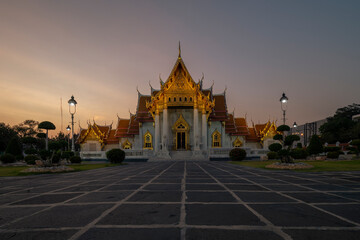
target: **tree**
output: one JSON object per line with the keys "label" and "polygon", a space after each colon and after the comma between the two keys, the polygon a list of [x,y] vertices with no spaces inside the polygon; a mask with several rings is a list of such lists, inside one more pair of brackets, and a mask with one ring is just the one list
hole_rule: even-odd
{"label": "tree", "polygon": [[356,153],[358,154],[356,155],[359,155],[360,147],[360,139],[355,139],[357,140],[352,140],[351,145],[355,146],[357,149]]}
{"label": "tree", "polygon": [[354,104],[345,107],[337,109],[336,113],[331,117],[327,118],[327,122],[320,126],[320,130],[323,142],[334,143],[338,141],[343,142],[348,142],[353,139],[360,137],[360,124],[352,120],[352,116],[357,115],[355,114],[360,114],[360,104]]}
{"label": "tree", "polygon": [[46,131],[46,150],[48,150],[48,130],[54,130],[56,129],[55,125],[51,122],[47,121],[45,121],[41,122],[38,126],[39,129],[45,129]]}
{"label": "tree", "polygon": [[21,138],[26,137],[33,137],[39,132],[38,130],[38,126],[39,122],[38,121],[30,120],[25,120],[25,121],[13,127],[14,129],[18,134]]}
{"label": "tree", "polygon": [[281,144],[277,143],[274,143],[269,146],[269,150],[270,150],[277,153],[280,158],[281,156],[281,161],[287,163],[292,163],[293,161],[290,156],[290,154],[292,147],[293,143],[300,140],[300,137],[297,135],[289,135],[285,137],[283,136],[285,136],[284,132],[290,130],[290,127],[286,125],[282,125],[277,128],[277,131],[281,132],[281,134],[277,134],[272,138],[281,142]]}
{"label": "tree", "polygon": [[8,144],[12,138],[17,136],[17,132],[11,127],[9,126],[11,125],[6,125],[5,123],[1,122],[0,125],[0,152],[4,152],[5,151]]}
{"label": "tree", "polygon": [[282,149],[282,145],[279,143],[273,143],[271,144],[270,144],[268,148],[269,148],[269,150],[273,152],[277,152],[281,150]]}
{"label": "tree", "polygon": [[308,151],[310,155],[316,155],[323,152],[323,146],[318,135],[313,135],[311,138],[309,145],[307,148]]}

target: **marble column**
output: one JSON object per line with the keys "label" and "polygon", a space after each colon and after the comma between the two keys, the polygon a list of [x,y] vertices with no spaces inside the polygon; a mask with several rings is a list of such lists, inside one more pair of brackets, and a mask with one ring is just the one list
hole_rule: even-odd
{"label": "marble column", "polygon": [[194,115],[193,126],[193,130],[194,134],[193,138],[194,138],[193,142],[194,148],[192,149],[197,150],[199,150],[199,139],[198,122],[198,110],[197,106],[194,106],[194,110],[193,117]]}
{"label": "marble column", "polygon": [[163,112],[163,123],[162,121],[163,126],[162,135],[162,150],[167,151],[168,141],[168,109],[164,107]]}
{"label": "marble column", "polygon": [[202,136],[203,150],[207,150],[207,120],[205,108],[202,112]]}
{"label": "marble column", "polygon": [[144,148],[143,143],[144,145],[144,136],[142,127],[142,123],[140,121],[139,126],[139,132],[140,146],[139,144],[140,149],[143,149]]}
{"label": "marble column", "polygon": [[155,119],[155,137],[154,146],[155,152],[158,152],[159,151],[160,129],[160,123],[159,110],[156,110]]}

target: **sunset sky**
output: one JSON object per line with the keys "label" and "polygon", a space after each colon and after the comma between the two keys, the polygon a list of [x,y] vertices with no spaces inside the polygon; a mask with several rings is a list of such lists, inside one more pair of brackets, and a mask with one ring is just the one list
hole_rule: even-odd
{"label": "sunset sky", "polygon": [[149,80],[154,88],[159,88],[159,75],[166,80],[176,60],[178,53],[178,42],[181,41],[182,57],[193,79],[197,81],[204,72],[204,87],[210,87],[213,82],[215,92],[222,93],[227,85],[227,105],[230,112],[234,109],[237,117],[247,115],[248,122],[252,119],[255,123],[276,119],[280,122],[282,115],[279,100],[283,91],[289,97],[287,123],[291,125],[295,121],[299,124],[319,120],[334,114],[336,109],[354,103],[360,103],[360,1],[313,1],[273,1],[265,0],[212,1],[206,0],[178,1],[78,1],[14,1],[6,0],[0,2],[0,121],[13,125],[28,119],[53,121],[59,131],[61,127],[60,98],[63,105],[63,130],[70,120],[67,102],[72,94],[79,103],[75,117],[78,132],[78,122],[85,128],[87,120],[94,120],[99,124],[116,122],[117,114],[124,118],[129,117],[129,110],[134,113],[136,109],[137,97],[136,86],[142,94],[150,94]]}

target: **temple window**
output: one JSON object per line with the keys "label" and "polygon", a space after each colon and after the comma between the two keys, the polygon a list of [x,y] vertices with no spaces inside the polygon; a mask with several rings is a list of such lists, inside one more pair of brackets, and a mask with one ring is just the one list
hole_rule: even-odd
{"label": "temple window", "polygon": [[123,149],[131,149],[132,148],[132,144],[128,141],[130,140],[126,140],[126,142],[124,142],[123,147]]}
{"label": "temple window", "polygon": [[187,101],[187,97],[185,97],[184,99],[185,103]]}
{"label": "temple window", "polygon": [[171,98],[169,98],[169,102],[171,102]]}
{"label": "temple window", "polygon": [[182,100],[181,96],[179,99],[180,103]]}
{"label": "temple window", "polygon": [[174,102],[176,102],[176,97],[174,97]]}
{"label": "temple window", "polygon": [[153,149],[152,142],[152,136],[150,132],[148,131],[147,131],[144,136],[144,149]]}
{"label": "temple window", "polygon": [[221,147],[221,135],[216,129],[212,135],[212,147],[215,148]]}
{"label": "temple window", "polygon": [[190,103],[192,101],[192,97],[190,97]]}
{"label": "temple window", "polygon": [[241,140],[237,137],[233,143],[233,147],[238,148],[242,147],[243,144]]}

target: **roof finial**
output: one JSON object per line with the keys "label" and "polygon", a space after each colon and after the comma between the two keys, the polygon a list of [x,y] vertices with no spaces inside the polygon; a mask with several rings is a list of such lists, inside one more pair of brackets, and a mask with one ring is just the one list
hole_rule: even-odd
{"label": "roof finial", "polygon": [[181,59],[181,45],[179,40],[179,53],[178,58]]}

